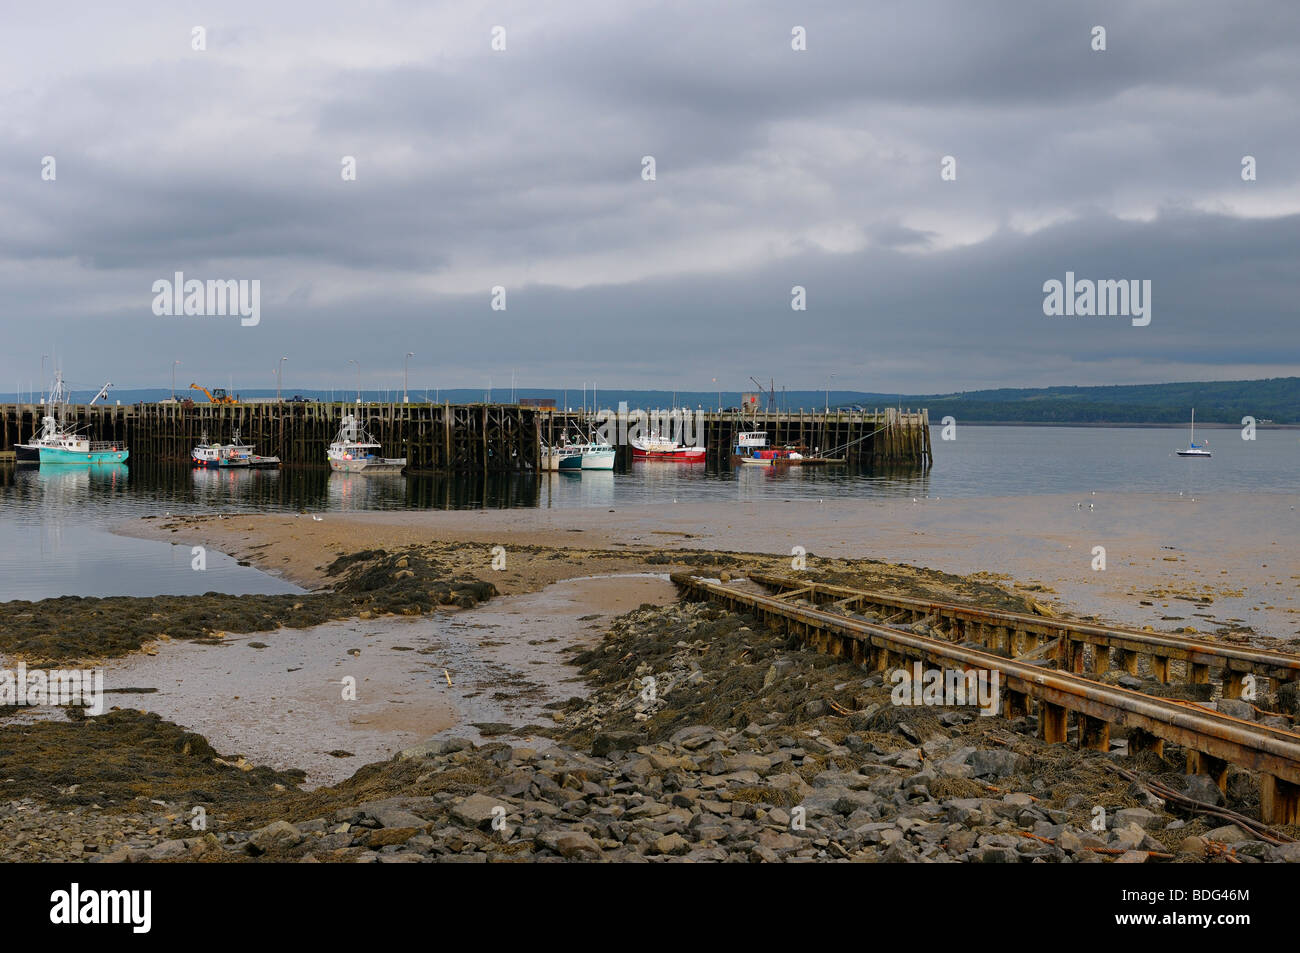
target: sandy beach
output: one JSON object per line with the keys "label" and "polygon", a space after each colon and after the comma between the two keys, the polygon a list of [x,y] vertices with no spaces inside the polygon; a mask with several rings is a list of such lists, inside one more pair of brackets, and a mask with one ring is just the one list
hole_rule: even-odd
{"label": "sandy beach", "polygon": [[[811,556],[880,559],[1041,589],[1039,600],[1079,615],[1166,631],[1248,627],[1260,636],[1286,640],[1300,637],[1300,555],[1293,544],[1300,532],[1297,497],[1287,494],[1222,495],[1203,498],[1135,493],[968,499],[786,501],[779,503],[694,503],[601,509],[530,509],[344,514],[199,517],[131,521],[117,527],[120,533],[207,545],[310,588],[329,584],[323,569],[339,555],[365,547],[388,549],[421,543],[459,541],[506,547],[506,570],[476,567],[504,593],[528,591],[571,576],[645,570],[635,560],[596,558],[584,563],[511,556],[510,547],[691,550],[788,554],[800,546]],[[1093,569],[1098,546],[1105,549],[1105,569]]]}

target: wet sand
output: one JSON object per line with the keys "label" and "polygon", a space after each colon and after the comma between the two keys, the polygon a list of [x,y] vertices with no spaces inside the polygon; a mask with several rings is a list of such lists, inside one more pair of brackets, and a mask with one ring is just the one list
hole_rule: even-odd
{"label": "wet sand", "polygon": [[[332,622],[306,629],[226,636],[218,646],[174,641],[157,644],[157,655],[134,655],[105,664],[105,688],[152,688],[158,691],[108,695],[109,703],[153,712],[207,738],[217,748],[278,769],[301,768],[307,772],[307,788],[342,781],[364,764],[384,759],[403,748],[452,728],[457,735],[483,740],[473,724],[495,723],[516,726],[549,723],[543,705],[588,693],[575,669],[563,662],[571,649],[597,641],[611,618],[646,603],[662,605],[676,600],[676,589],[662,576],[639,575],[570,580],[536,592],[503,597],[472,611]],[[355,699],[344,699],[344,678],[355,678]]]}
{"label": "wet sand", "polygon": [[[963,574],[986,573],[1008,584],[1045,587],[1038,599],[1081,615],[1166,631],[1190,627],[1201,633],[1220,625],[1251,626],[1257,634],[1284,639],[1300,638],[1300,555],[1293,541],[1300,536],[1300,495],[1270,493],[1191,496],[1099,493],[1095,495],[886,501],[839,500],[750,503],[695,503],[600,509],[535,509],[321,514],[319,523],[308,516],[266,515],[188,519],[184,524],[135,520],[118,531],[174,541],[201,542],[313,588],[328,584],[321,569],[338,555],[361,547],[390,548],[419,543],[458,541],[527,546],[788,553],[799,545],[811,555],[879,559]],[[527,591],[583,571],[568,563],[535,558],[509,561],[507,571],[480,570],[504,593]],[[631,568],[617,560],[593,561],[589,571],[602,572]],[[1092,569],[1096,546],[1105,547],[1106,569]]]}

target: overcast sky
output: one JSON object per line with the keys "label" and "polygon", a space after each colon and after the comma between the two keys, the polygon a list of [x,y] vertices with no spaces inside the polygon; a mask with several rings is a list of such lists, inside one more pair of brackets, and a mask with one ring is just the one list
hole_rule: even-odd
{"label": "overcast sky", "polygon": [[[42,354],[56,354],[71,382],[132,387],[167,385],[176,359],[178,382],[270,388],[283,355],[285,389],[355,386],[358,360],[365,388],[399,386],[407,350],[412,387],[486,386],[582,386],[677,389],[743,389],[750,374],[792,389],[825,386],[910,394],[990,387],[1268,377],[1300,374],[1300,3],[1256,2],[749,2],[280,2],[44,3],[8,5],[0,38],[0,276],[4,312],[0,391],[39,384]],[[261,324],[244,328],[236,317],[156,317],[152,282],[180,271],[188,278],[260,280]],[[1150,325],[1116,317],[1045,317],[1043,282],[1077,277],[1151,280]],[[806,287],[807,311],[791,311],[793,285]],[[1256,157],[1257,181],[1242,181],[1242,156]],[[940,179],[942,156],[956,157],[956,181]],[[495,285],[506,287],[506,311],[490,309]],[[342,157],[356,157],[356,181],[342,179]],[[1093,51],[1093,26],[1106,27],[1106,51]],[[805,27],[807,50],[792,50],[793,27]],[[655,157],[656,180],[641,178],[645,155]],[[193,50],[193,27],[205,27],[206,50]],[[43,157],[55,157],[55,180],[42,180]],[[505,28],[505,51],[491,49],[495,26]]]}

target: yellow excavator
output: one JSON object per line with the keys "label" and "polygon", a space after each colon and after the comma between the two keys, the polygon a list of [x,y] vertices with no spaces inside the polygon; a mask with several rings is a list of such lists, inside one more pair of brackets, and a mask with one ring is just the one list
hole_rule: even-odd
{"label": "yellow excavator", "polygon": [[234,396],[229,395],[225,388],[216,388],[211,391],[204,387],[195,383],[191,383],[190,388],[202,391],[207,397],[210,403],[221,404],[237,404],[238,402]]}

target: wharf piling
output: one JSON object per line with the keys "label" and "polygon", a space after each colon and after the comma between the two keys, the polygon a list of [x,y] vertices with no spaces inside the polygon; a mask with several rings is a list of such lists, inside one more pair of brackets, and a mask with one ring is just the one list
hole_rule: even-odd
{"label": "wharf piling", "polygon": [[[591,433],[602,427],[612,433],[628,433],[628,416],[500,404],[295,402],[270,401],[232,404],[170,402],[126,405],[70,405],[60,408],[60,418],[92,439],[124,443],[130,450],[132,463],[185,462],[205,431],[213,441],[229,441],[235,430],[262,455],[278,455],[285,466],[326,466],[325,453],[345,414],[353,413],[390,456],[406,456],[411,472],[500,472],[538,469],[541,441],[556,442],[564,431]],[[763,413],[679,411],[704,431],[693,439],[706,447],[710,460],[725,463],[741,431],[766,431],[773,446],[800,446],[861,469],[880,465],[930,468],[932,459],[928,412],[889,408],[873,411],[794,411]],[[42,404],[0,404],[0,455],[40,433],[41,419],[50,409]]]}

